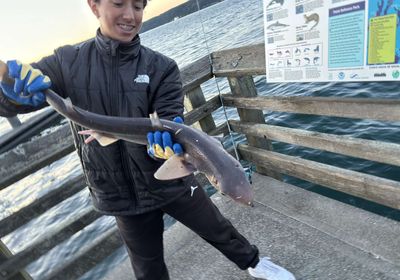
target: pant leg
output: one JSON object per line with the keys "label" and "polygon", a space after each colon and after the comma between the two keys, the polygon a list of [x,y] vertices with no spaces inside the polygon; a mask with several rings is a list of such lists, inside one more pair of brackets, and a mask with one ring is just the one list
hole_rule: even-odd
{"label": "pant leg", "polygon": [[171,203],[162,208],[162,210],[195,232],[209,243],[216,248],[241,269],[246,269],[249,267],[255,267],[259,260],[257,247],[250,244],[247,239],[240,234],[234,227],[229,220],[222,216],[218,208],[214,205],[201,186],[199,186],[195,189],[188,189],[187,193]]}
{"label": "pant leg", "polygon": [[158,210],[144,214],[131,216],[116,216],[117,225],[128,252],[135,275],[138,280],[169,280],[168,272],[164,261],[163,246],[163,232],[164,230],[163,215],[162,211]]}

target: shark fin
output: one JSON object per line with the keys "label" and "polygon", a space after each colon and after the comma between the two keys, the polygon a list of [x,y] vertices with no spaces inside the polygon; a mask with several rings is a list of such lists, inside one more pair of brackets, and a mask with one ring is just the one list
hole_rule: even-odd
{"label": "shark fin", "polygon": [[156,111],[153,112],[153,113],[149,115],[149,117],[151,121],[152,126],[156,128],[162,128],[162,124],[160,120]]}
{"label": "shark fin", "polygon": [[176,155],[174,155],[166,161],[164,163],[159,169],[155,172],[154,177],[159,180],[169,180],[181,178],[189,175],[195,172],[196,170],[193,166],[186,161],[185,162],[184,157]]}
{"label": "shark fin", "polygon": [[65,102],[67,109],[71,110],[72,109],[73,111],[74,107],[70,98],[68,97],[64,99],[65,101]]}

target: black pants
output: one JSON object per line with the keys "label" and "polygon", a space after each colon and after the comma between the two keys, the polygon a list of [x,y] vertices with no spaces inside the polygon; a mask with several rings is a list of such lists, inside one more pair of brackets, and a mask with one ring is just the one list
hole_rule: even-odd
{"label": "black pants", "polygon": [[129,216],[120,216],[116,217],[117,224],[127,249],[135,275],[138,280],[168,280],[169,278],[163,255],[163,233],[164,229],[163,218],[165,212],[195,232],[201,237],[221,252],[241,269],[246,269],[249,267],[253,267],[259,262],[258,249],[247,241],[220,212],[210,199],[202,188],[198,187],[193,192],[189,188],[185,194],[176,200],[158,210],[139,215]]}

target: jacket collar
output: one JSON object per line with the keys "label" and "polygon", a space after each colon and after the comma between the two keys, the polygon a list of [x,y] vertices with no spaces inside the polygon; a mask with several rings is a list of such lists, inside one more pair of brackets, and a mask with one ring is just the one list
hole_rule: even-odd
{"label": "jacket collar", "polygon": [[127,43],[121,42],[107,37],[102,34],[98,28],[95,39],[95,43],[98,50],[102,55],[110,56],[114,56],[118,53],[120,54],[120,58],[124,59],[125,58],[136,57],[138,54],[141,46],[140,39],[139,35],[136,35],[133,40]]}

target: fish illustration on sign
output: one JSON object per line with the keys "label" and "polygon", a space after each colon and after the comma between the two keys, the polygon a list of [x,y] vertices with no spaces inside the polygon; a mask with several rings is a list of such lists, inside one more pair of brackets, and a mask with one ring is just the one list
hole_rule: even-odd
{"label": "fish illustration on sign", "polygon": [[285,0],[272,0],[267,6],[266,8],[270,8],[269,7],[276,4],[281,4],[279,5],[283,6]]}
{"label": "fish illustration on sign", "polygon": [[267,26],[267,30],[268,29],[273,31],[285,28],[289,26],[290,25],[283,24],[278,21],[274,22],[276,23],[270,24],[271,25]]}

